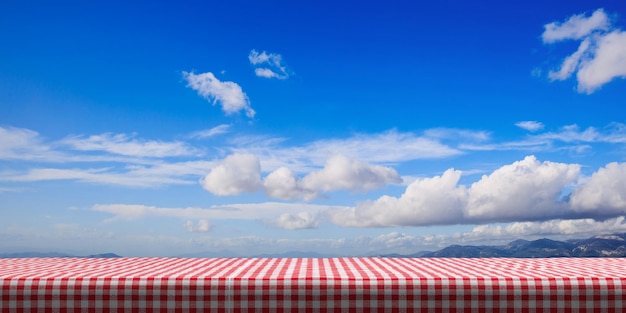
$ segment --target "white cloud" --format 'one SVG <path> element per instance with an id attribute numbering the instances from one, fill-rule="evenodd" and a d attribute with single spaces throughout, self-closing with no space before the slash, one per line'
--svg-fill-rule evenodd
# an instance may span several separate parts
<path id="1" fill-rule="evenodd" d="M 68 242 L 72 242 L 74 249 L 80 249 L 83 255 L 105 251 L 111 251 L 126 256 L 171 256 L 200 251 L 221 251 L 222 256 L 250 256 L 267 253 L 280 253 L 290 251 L 311 251 L 346 256 L 356 255 L 363 256 L 393 253 L 410 254 L 426 250 L 437 250 L 452 244 L 492 245 L 505 244 L 515 239 L 525 239 L 529 240 L 547 237 L 560 240 L 580 238 L 626 231 L 626 220 L 623 216 L 599 222 L 589 219 L 565 220 L 554 220 L 543 222 L 528 222 L 499 225 L 493 224 L 477 226 L 467 232 L 448 233 L 444 230 L 432 232 L 427 235 L 414 235 L 396 231 L 377 234 L 371 230 L 365 235 L 350 237 L 316 238 L 295 238 L 291 235 L 280 238 L 271 238 L 255 236 L 223 237 L 212 237 L 208 234 L 199 234 L 193 238 L 161 235 L 154 236 L 137 231 L 128 233 L 107 230 L 107 224 L 102 224 L 93 229 L 78 225 L 52 225 L 48 227 L 11 227 L 0 230 L 0 249 L 7 251 L 17 246 L 26 247 L 39 247 L 31 250 L 37 251 L 62 250 L 67 249 Z M 173 225 L 180 225 L 180 221 L 174 221 Z M 233 251 L 227 255 L 225 251 Z"/>
<path id="2" fill-rule="evenodd" d="M 157 158 L 168 157 L 185 156 L 197 154 L 197 150 L 190 147 L 185 143 L 181 142 L 167 142 L 147 140 L 139 140 L 125 134 L 120 134 L 104 133 L 106 134 L 93 135 L 86 138 L 79 136 L 65 138 L 58 143 L 64 145 L 76 150 L 85 151 L 101 151 L 120 155 L 140 157 L 150 157 Z"/>
<path id="3" fill-rule="evenodd" d="M 205 246 L 208 250 L 222 249 L 226 250 L 239 249 L 246 255 L 266 253 L 273 253 L 297 250 L 302 251 L 315 251 L 345 256 L 354 255 L 376 255 L 393 253 L 410 254 L 427 250 L 433 251 L 455 244 L 486 245 L 503 245 L 517 239 L 533 240 L 548 237 L 557 240 L 575 239 L 619 232 L 626 232 L 626 220 L 623 216 L 603 221 L 595 221 L 591 219 L 553 220 L 542 222 L 518 222 L 501 225 L 492 224 L 476 226 L 471 231 L 446 234 L 413 235 L 396 231 L 373 235 L 365 235 L 348 238 L 335 238 L 329 239 L 319 238 L 297 239 L 292 238 L 274 239 L 251 236 L 231 238 L 199 238 L 198 244 Z"/>
<path id="4" fill-rule="evenodd" d="M 172 174 L 168 175 L 155 175 L 136 173 L 131 171 L 127 172 L 114 172 L 109 168 L 81 169 L 76 168 L 72 169 L 42 168 L 37 169 L 31 169 L 24 173 L 0 173 L 0 181 L 27 182 L 57 180 L 74 180 L 83 182 L 134 187 L 150 188 L 157 187 L 164 185 L 181 184 L 192 184 L 193 182 Z"/>
<path id="5" fill-rule="evenodd" d="M 151 188 L 174 184 L 196 184 L 198 178 L 215 166 L 215 162 L 207 161 L 192 161 L 168 163 L 158 161 L 149 164 L 139 165 L 128 164 L 122 169 L 114 167 L 88 168 L 31 168 L 24 172 L 14 171 L 10 171 L 0 172 L 0 181 L 25 182 L 56 180 L 73 180 L 81 182 L 145 188 Z"/>
<path id="6" fill-rule="evenodd" d="M 417 135 L 413 133 L 400 133 L 393 130 L 387 132 L 372 134 L 356 134 L 346 138 L 338 139 L 326 139 L 314 141 L 300 146 L 284 146 L 285 138 L 268 138 L 255 136 L 244 140 L 240 137 L 229 150 L 235 153 L 247 153 L 257 155 L 264 169 L 272 170 L 282 167 L 287 167 L 295 172 L 300 173 L 310 172 L 323 165 L 331 156 L 342 155 L 352 159 L 374 164 L 389 164 L 414 160 L 427 159 L 439 159 L 462 154 L 462 151 L 453 148 L 435 139 Z"/>
<path id="7" fill-rule="evenodd" d="M 459 149 L 480 151 L 501 150 L 543 151 L 570 150 L 576 152 L 585 151 L 591 147 L 588 145 L 581 145 L 581 143 L 626 143 L 626 125 L 619 123 L 612 123 L 603 128 L 589 127 L 585 129 L 580 129 L 579 125 L 567 125 L 554 132 L 547 132 L 534 134 L 529 136 L 524 140 L 499 143 L 470 144 L 464 143 L 459 144 Z M 564 142 L 569 145 L 563 145 Z"/>
<path id="8" fill-rule="evenodd" d="M 548 236 L 553 236 L 557 238 L 572 238 L 572 236 L 591 236 L 601 234 L 608 234 L 622 232 L 626 232 L 626 217 L 621 216 L 602 221 L 598 221 L 591 219 L 572 219 L 568 220 L 558 219 L 539 222 L 516 222 L 504 225 L 496 225 L 490 224 L 477 226 L 470 232 L 464 233 L 460 236 L 466 241 L 474 241 L 499 239 L 507 241 L 522 238 L 532 238 Z"/>
<path id="9" fill-rule="evenodd" d="M 208 220 L 203 219 L 194 224 L 192 221 L 187 221 L 184 225 L 186 229 L 190 232 L 198 232 L 203 233 L 212 230 L 213 226 Z"/>
<path id="10" fill-rule="evenodd" d="M 283 214 L 292 214 L 305 212 L 315 220 L 323 212 L 330 210 L 337 210 L 345 208 L 341 206 L 318 205 L 314 204 L 296 203 L 268 202 L 261 203 L 232 204 L 203 208 L 197 207 L 175 208 L 168 208 L 136 204 L 98 204 L 91 207 L 92 211 L 103 212 L 114 215 L 108 221 L 122 220 L 123 221 L 131 221 L 153 216 L 160 217 L 171 217 L 191 220 L 195 219 L 200 220 L 204 219 L 209 220 L 232 219 L 270 221 L 275 220 Z"/>
<path id="11" fill-rule="evenodd" d="M 543 42 L 550 43 L 568 39 L 579 39 L 589 35 L 590 34 L 595 31 L 608 29 L 610 23 L 608 18 L 603 9 L 598 9 L 589 17 L 585 17 L 585 14 L 574 15 L 568 18 L 564 23 L 554 22 L 544 25 L 544 32 L 542 35 Z"/>
<path id="12" fill-rule="evenodd" d="M 575 182 L 578 177 L 580 166 L 576 164 L 569 164 L 550 162 L 539 162 L 533 155 L 522 160 L 501 167 L 488 176 L 483 176 L 481 180 L 472 184 L 469 190 L 469 197 L 465 215 L 469 220 L 488 221 L 507 221 L 545 219 L 563 215 L 563 210 L 567 208 L 565 203 L 559 203 L 558 199 L 564 187 Z"/>
<path id="13" fill-rule="evenodd" d="M 576 52 L 565 58 L 560 67 L 559 71 L 550 71 L 548 74 L 549 79 L 553 81 L 556 80 L 565 80 L 569 78 L 579 68 L 581 61 L 585 55 L 585 53 L 589 53 L 588 51 L 591 43 L 589 39 L 586 39 L 581 42 Z"/>
<path id="14" fill-rule="evenodd" d="M 228 115 L 236 113 L 243 110 L 249 118 L 254 117 L 256 112 L 251 108 L 249 99 L 238 84 L 230 81 L 223 82 L 217 79 L 212 72 L 208 72 L 199 74 L 183 71 L 183 78 L 188 82 L 187 86 L 198 92 L 197 93 L 209 101 L 212 101 L 214 106 L 218 102 L 221 106 L 223 111 Z"/>
<path id="15" fill-rule="evenodd" d="M 65 138 L 64 140 L 47 142 L 36 132 L 29 129 L 10 127 L 0 127 L 0 160 L 17 160 L 37 162 L 69 163 L 72 162 L 118 162 L 141 163 L 149 163 L 155 160 L 149 161 L 141 158 L 116 155 L 98 155 L 90 154 L 86 155 L 76 154 L 75 151 L 63 151 L 59 149 L 68 145 Z M 186 150 L 186 154 L 196 153 L 196 150 L 181 143 L 176 147 L 176 143 L 162 143 L 161 149 L 168 150 L 164 147 L 170 145 L 171 151 L 178 150 L 179 154 Z M 140 145 L 142 143 L 154 144 L 159 142 L 141 141 L 134 144 Z"/>
<path id="16" fill-rule="evenodd" d="M 63 156 L 57 152 L 52 151 L 48 145 L 42 143 L 39 134 L 32 130 L 23 128 L 9 127 L 5 128 L 0 126 L 0 160 L 43 160 L 58 159 Z"/>
<path id="17" fill-rule="evenodd" d="M 570 78 L 575 72 L 578 83 L 578 92 L 590 94 L 614 79 L 626 77 L 626 32 L 611 27 L 607 16 L 602 9 L 598 9 L 589 18 L 582 15 L 574 15 L 562 24 L 555 22 L 545 25 L 545 30 L 542 36 L 545 43 L 553 43 L 561 40 L 570 39 L 582 40 L 576 52 L 565 58 L 558 71 L 549 71 L 548 77 L 552 80 L 564 80 Z"/>
<path id="18" fill-rule="evenodd" d="M 590 127 L 582 131 L 580 129 L 578 125 L 568 125 L 563 127 L 557 132 L 550 132 L 538 135 L 536 138 L 541 139 L 556 140 L 564 142 L 572 142 L 576 141 L 585 142 L 602 142 L 607 140 L 605 134 L 601 134 L 596 128 Z"/>
<path id="19" fill-rule="evenodd" d="M 626 32 L 620 30 L 616 30 L 608 34 L 601 36 L 597 40 L 593 58 L 590 58 L 582 60 L 577 74 L 578 86 L 578 91 L 590 94 L 605 84 L 616 78 L 626 78 Z"/>
<path id="20" fill-rule="evenodd" d="M 261 173 L 261 167 L 257 157 L 250 154 L 233 154 L 225 159 L 206 176 L 201 182 L 204 188 L 215 195 L 235 195 L 247 192 L 254 192 L 262 188 L 269 197 L 287 200 L 303 199 L 307 201 L 317 197 L 323 192 L 342 190 L 357 191 L 363 192 L 382 187 L 388 183 L 401 183 L 401 179 L 394 169 L 377 165 L 373 165 L 350 159 L 344 156 L 335 156 L 330 158 L 323 169 L 311 172 L 300 180 L 289 168 L 282 167 L 268 174 L 262 182 L 260 177 Z"/>
<path id="21" fill-rule="evenodd" d="M 191 138 L 196 138 L 201 139 L 213 137 L 222 134 L 228 133 L 230 129 L 231 125 L 226 124 L 222 124 L 212 128 L 191 133 L 188 137 Z"/>
<path id="22" fill-rule="evenodd" d="M 341 155 L 337 155 L 328 159 L 326 164 L 323 169 L 311 173 L 302 179 L 302 186 L 306 189 L 324 191 L 346 190 L 363 192 L 382 187 L 389 183 L 401 183 L 402 179 L 394 169 L 377 165 L 373 165 L 351 159 Z"/>
<path id="23" fill-rule="evenodd" d="M 288 76 L 282 76 L 268 68 L 256 68 L 255 71 L 256 76 L 267 78 L 274 78 L 283 79 L 287 77 Z"/>
<path id="24" fill-rule="evenodd" d="M 548 162 L 541 163 L 533 155 L 521 160 L 501 167 L 489 175 L 484 175 L 479 181 L 474 183 L 468 188 L 458 183 L 462 173 L 451 168 L 439 176 L 418 179 L 409 185 L 403 195 L 398 198 L 385 195 L 374 201 L 362 202 L 351 208 L 327 212 L 332 222 L 341 226 L 358 227 L 421 226 L 429 225 L 476 224 L 475 223 L 543 220 L 571 214 L 566 203 L 558 200 L 564 187 L 575 182 L 578 177 L 580 166 L 576 164 L 568 164 Z"/>
<path id="25" fill-rule="evenodd" d="M 543 129 L 544 127 L 543 123 L 535 121 L 522 121 L 515 124 L 515 125 L 523 129 L 533 132 Z"/>
<path id="26" fill-rule="evenodd" d="M 281 167 L 266 176 L 263 183 L 265 192 L 269 197 L 278 199 L 289 200 L 293 200 L 302 199 L 306 201 L 309 201 L 319 196 L 318 191 L 307 189 L 303 187 L 300 179 L 289 169 L 285 167 Z"/>
<path id="27" fill-rule="evenodd" d="M 22 192 L 26 190 L 27 189 L 21 188 L 16 188 L 4 187 L 0 187 L 0 194 L 4 193 L 15 192 Z"/>
<path id="28" fill-rule="evenodd" d="M 485 141 L 490 139 L 490 133 L 485 131 L 479 131 L 462 129 L 446 128 L 432 128 L 424 131 L 424 137 L 432 139 L 444 139 L 461 140 L 474 141 L 478 142 Z"/>
<path id="29" fill-rule="evenodd" d="M 278 227 L 291 230 L 298 229 L 304 229 L 317 228 L 319 225 L 319 220 L 314 217 L 308 212 L 299 212 L 298 214 L 294 214 L 286 213 L 282 214 L 276 219 L 274 224 Z"/>
<path id="30" fill-rule="evenodd" d="M 261 168 L 259 161 L 254 155 L 246 154 L 233 154 L 224 159 L 221 163 L 210 171 L 200 182 L 204 189 L 214 194 L 222 196 L 237 195 L 246 192 L 256 192 L 262 185 L 260 176 Z"/>
<path id="31" fill-rule="evenodd" d="M 371 163 L 387 163 L 421 159 L 428 159 L 441 158 L 461 154 L 461 151 L 456 150 L 437 141 L 429 138 L 417 136 L 411 133 L 401 133 L 394 131 L 370 135 L 360 134 L 344 139 L 338 139 L 322 140 L 314 142 L 304 147 L 304 150 L 314 156 L 325 159 L 330 156 L 340 154 L 351 158 L 360 160 Z"/>
<path id="32" fill-rule="evenodd" d="M 597 216 L 601 216 L 605 215 L 612 216 L 616 214 L 626 214 L 626 163 L 614 163 L 608 164 L 591 175 L 588 181 L 577 188 L 572 194 L 570 199 L 573 209 L 577 212 L 591 212 Z"/>
<path id="33" fill-rule="evenodd" d="M 289 77 L 289 73 L 285 65 L 282 64 L 282 57 L 280 54 L 272 53 L 268 53 L 264 51 L 260 53 L 255 50 L 251 50 L 248 57 L 251 64 L 255 66 L 263 65 L 268 67 L 255 67 L 255 74 L 260 77 L 269 78 L 285 79 Z"/>
<path id="34" fill-rule="evenodd" d="M 398 198 L 390 196 L 383 196 L 376 200 L 361 203 L 353 208 L 329 212 L 329 216 L 332 222 L 341 226 L 358 227 L 399 226 L 421 226 L 437 224 L 451 224 L 462 221 L 463 215 L 462 211 L 467 200 L 467 190 L 462 186 L 457 185 L 462 172 L 451 169 L 445 172 L 440 176 L 418 179 L 409 185 L 403 195 Z"/>

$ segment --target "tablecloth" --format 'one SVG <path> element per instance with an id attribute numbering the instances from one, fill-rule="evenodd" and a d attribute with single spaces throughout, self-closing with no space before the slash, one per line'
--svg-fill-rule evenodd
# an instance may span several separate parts
<path id="1" fill-rule="evenodd" d="M 484 258 L 223 258 L 121 258 L 101 259 L 79 258 L 24 258 L 20 259 L 0 259 L 0 312 L 259 312 L 620 312 L 624 311 L 626 280 L 626 258 L 556 258 L 534 259 Z"/>

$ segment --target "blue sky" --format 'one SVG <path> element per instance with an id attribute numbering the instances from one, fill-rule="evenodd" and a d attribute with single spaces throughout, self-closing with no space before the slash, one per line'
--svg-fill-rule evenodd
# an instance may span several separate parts
<path id="1" fill-rule="evenodd" d="M 81 254 L 112 252 L 128 256 L 170 256 L 209 252 L 229 256 L 301 250 L 337 255 L 367 255 L 373 253 L 409 253 L 456 244 L 496 244 L 519 238 L 573 238 L 626 231 L 626 94 L 626 6 L 616 1 L 527 1 L 514 4 L 502 1 L 417 3 L 402 0 L 377 4 L 321 2 L 253 2 L 249 1 L 156 3 L 4 1 L 0 9 L 0 251 L 59 251 Z"/>

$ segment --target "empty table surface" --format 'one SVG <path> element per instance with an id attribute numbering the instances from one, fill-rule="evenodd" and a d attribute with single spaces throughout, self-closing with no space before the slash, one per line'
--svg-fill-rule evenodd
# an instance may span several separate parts
<path id="1" fill-rule="evenodd" d="M 24 258 L 20 259 L 0 259 L 0 312 L 279 312 L 569 312 L 621 312 L 625 301 L 626 275 L 626 259 L 612 258 L 559 258 L 537 259 L 483 258 L 209 258 L 121 258 L 101 259 L 79 258 Z"/>

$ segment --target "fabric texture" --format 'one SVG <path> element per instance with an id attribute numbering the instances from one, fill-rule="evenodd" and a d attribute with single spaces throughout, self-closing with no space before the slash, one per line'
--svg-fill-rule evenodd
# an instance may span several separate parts
<path id="1" fill-rule="evenodd" d="M 626 259 L 608 258 L 553 258 L 549 259 L 463 258 L 438 259 L 434 258 L 261 258 L 257 259 L 239 258 L 126 258 L 104 259 L 72 258 L 27 258 L 23 259 L 0 259 L 0 312 L 290 312 L 599 312 L 624 312 L 626 284 Z"/>

